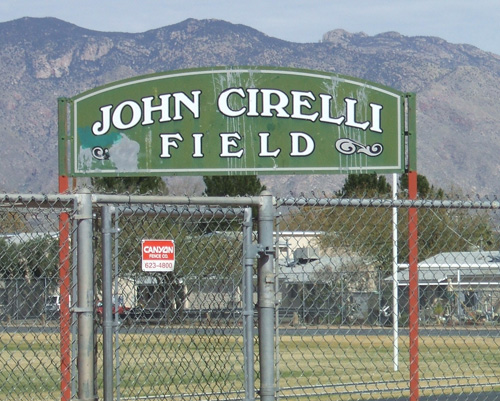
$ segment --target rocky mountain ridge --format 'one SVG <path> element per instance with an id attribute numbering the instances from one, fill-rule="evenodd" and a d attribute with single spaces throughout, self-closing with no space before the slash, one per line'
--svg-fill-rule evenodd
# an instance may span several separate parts
<path id="1" fill-rule="evenodd" d="M 452 44 L 435 37 L 408 37 L 392 32 L 372 36 L 338 30 L 327 32 L 320 43 L 293 43 L 270 37 L 249 27 L 218 20 L 187 20 L 177 24 L 141 33 L 96 32 L 52 18 L 23 18 L 0 24 L 0 122 L 2 129 L 0 136 L 0 192 L 55 192 L 57 188 L 57 98 L 73 96 L 88 89 L 121 79 L 149 73 L 178 69 L 227 65 L 253 65 L 290 67 L 329 71 L 365 79 L 417 94 L 418 143 L 417 152 L 419 173 L 426 175 L 432 184 L 445 188 L 457 187 L 470 194 L 500 194 L 500 163 L 497 159 L 500 143 L 497 138 L 500 116 L 497 100 L 500 96 L 500 57 L 466 44 Z M 343 177 L 332 176 L 265 176 L 261 179 L 275 193 L 322 191 L 330 193 L 338 189 Z M 200 184 L 186 178 L 171 179 L 177 194 L 200 191 Z"/>

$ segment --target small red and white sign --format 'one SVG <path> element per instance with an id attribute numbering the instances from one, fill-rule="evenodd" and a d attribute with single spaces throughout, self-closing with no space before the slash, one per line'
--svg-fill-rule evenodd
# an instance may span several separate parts
<path id="1" fill-rule="evenodd" d="M 175 245 L 173 240 L 142 240 L 142 271 L 151 272 L 170 272 L 174 270 L 175 262 Z"/>

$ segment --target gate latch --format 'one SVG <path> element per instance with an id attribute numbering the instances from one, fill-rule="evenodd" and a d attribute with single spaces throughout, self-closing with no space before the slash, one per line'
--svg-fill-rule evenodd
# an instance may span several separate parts
<path id="1" fill-rule="evenodd" d="M 256 245 L 252 244 L 249 248 L 248 251 L 248 255 L 253 259 L 259 258 L 263 255 L 274 255 L 274 249 L 269 247 L 265 247 L 260 244 L 256 244 Z"/>

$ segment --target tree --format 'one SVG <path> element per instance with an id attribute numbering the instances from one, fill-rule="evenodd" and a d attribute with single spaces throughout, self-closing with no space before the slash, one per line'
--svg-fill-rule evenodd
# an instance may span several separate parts
<path id="1" fill-rule="evenodd" d="M 306 306 L 310 308 L 313 313 L 317 313 L 317 323 L 330 323 L 334 322 L 340 324 L 353 323 L 353 320 L 359 318 L 354 312 L 356 308 L 352 293 L 367 292 L 372 291 L 375 285 L 375 278 L 376 272 L 369 265 L 366 261 L 358 257 L 352 256 L 352 258 L 348 258 L 335 266 L 328 264 L 316 269 L 310 276 L 310 282 L 302 284 L 302 297 Z M 321 316 L 326 312 L 327 316 Z"/>
<path id="2" fill-rule="evenodd" d="M 433 185 L 431 186 L 427 178 L 423 175 L 417 174 L 417 188 L 418 196 L 422 198 L 434 197 L 441 200 L 444 196 L 444 191 L 440 188 L 435 188 Z M 400 191 L 408 191 L 408 174 L 406 173 L 400 177 Z"/>
<path id="3" fill-rule="evenodd" d="M 261 184 L 260 179 L 256 176 L 204 176 L 203 179 L 206 186 L 205 193 L 208 196 L 249 196 L 258 195 L 267 188 Z M 236 228 L 235 224 L 228 224 L 225 222 L 212 220 L 211 222 L 203 221 L 199 223 L 200 229 L 204 232 L 213 232 L 219 230 L 226 230 L 230 227 Z M 252 215 L 255 221 L 258 215 L 258 210 L 256 207 L 252 207 Z"/>
<path id="4" fill-rule="evenodd" d="M 346 198 L 361 197 L 371 197 L 385 195 L 391 193 L 391 185 L 387 183 L 385 176 L 379 176 L 375 173 L 371 174 L 349 174 L 344 183 L 343 188 L 336 194 L 340 197 Z"/>
<path id="5" fill-rule="evenodd" d="M 163 181 L 161 177 L 151 176 L 145 177 L 102 177 L 92 178 L 92 184 L 95 190 L 101 192 L 124 193 L 138 193 L 143 194 L 147 193 L 166 194 L 168 193 L 165 182 Z"/>
<path id="6" fill-rule="evenodd" d="M 319 244 L 323 250 L 350 250 L 373 261 L 374 265 L 382 272 L 392 272 L 393 229 L 392 231 L 393 208 L 373 205 L 371 207 L 341 206 L 330 208 L 305 207 L 294 213 L 288 214 L 283 224 L 290 230 L 313 230 L 326 232 Z M 494 227 L 491 212 L 487 210 L 477 210 L 445 208 L 430 208 L 422 207 L 418 209 L 419 249 L 419 261 L 442 252 L 450 252 L 469 251 L 473 249 L 494 250 L 500 246 Z M 398 261 L 402 263 L 408 260 L 408 208 L 401 206 L 398 210 Z M 420 196 L 442 196 L 443 191 L 432 186 L 424 176 L 420 176 Z M 357 194 L 351 188 L 361 188 L 352 184 L 360 182 L 352 178 L 347 181 L 342 193 Z M 374 183 L 379 181 L 369 177 L 368 184 L 375 188 Z"/>
<path id="7" fill-rule="evenodd" d="M 15 272 L 13 265 L 16 263 L 16 259 L 17 255 L 15 251 L 14 246 L 9 246 L 6 240 L 0 238 L 0 277 L 3 279 L 12 277 Z"/>
<path id="8" fill-rule="evenodd" d="M 205 193 L 208 196 L 245 196 L 258 195 L 267 188 L 261 184 L 260 179 L 256 176 L 204 176 L 203 179 L 206 186 Z"/>
<path id="9" fill-rule="evenodd" d="M 58 254 L 59 248 L 57 239 L 49 236 L 38 238 L 33 238 L 20 243 L 9 243 L 4 240 L 0 240 L 0 272 L 2 278 L 24 278 L 28 280 L 40 278 L 53 278 L 57 277 L 58 269 Z"/>

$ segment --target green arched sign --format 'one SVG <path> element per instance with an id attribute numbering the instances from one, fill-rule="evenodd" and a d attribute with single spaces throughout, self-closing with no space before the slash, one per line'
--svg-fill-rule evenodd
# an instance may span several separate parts
<path id="1" fill-rule="evenodd" d="M 167 72 L 137 77 L 99 87 L 69 99 L 60 99 L 60 175 L 75 176 L 213 175 L 252 174 L 274 174 L 383 173 L 402 172 L 415 162 L 415 96 L 362 80 L 325 72 L 296 69 L 261 67 L 221 67 Z"/>

